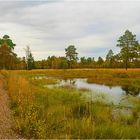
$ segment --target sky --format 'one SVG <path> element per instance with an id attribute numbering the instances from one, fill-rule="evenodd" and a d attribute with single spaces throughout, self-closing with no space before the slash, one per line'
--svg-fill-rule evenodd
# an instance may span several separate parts
<path id="1" fill-rule="evenodd" d="M 49 56 L 55 55 L 56 56 L 65 56 L 65 48 L 71 45 L 75 45 L 79 54 L 79 57 L 83 56 L 88 57 L 94 57 L 96 58 L 100 56 L 105 57 L 110 48 L 115 52 L 113 53 L 118 53 L 119 49 L 116 45 L 119 37 L 128 29 L 133 33 L 137 35 L 137 40 L 140 40 L 140 16 L 139 12 L 140 8 L 140 0 L 41 0 L 25 0 L 9 0 L 0 0 L 0 37 L 6 34 L 10 36 L 14 43 L 16 43 L 15 52 L 21 57 L 25 56 L 24 48 L 29 45 L 33 54 L 34 58 L 37 60 L 45 59 Z"/>

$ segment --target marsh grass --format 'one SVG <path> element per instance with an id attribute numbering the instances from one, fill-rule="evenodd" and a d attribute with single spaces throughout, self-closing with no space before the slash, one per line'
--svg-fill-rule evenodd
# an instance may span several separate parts
<path id="1" fill-rule="evenodd" d="M 103 139 L 108 138 L 106 139 L 113 138 L 111 139 L 120 138 L 140 138 L 140 133 L 139 112 L 140 114 L 139 105 L 139 101 L 132 100 L 135 104 L 135 108 L 132 108 L 132 112 L 129 116 L 125 115 L 118 114 L 114 117 L 113 110 L 114 112 L 115 107 L 99 100 L 94 101 L 85 99 L 83 95 L 83 91 L 72 89 L 67 88 L 57 87 L 50 89 L 39 85 L 38 81 L 30 81 L 27 77 L 32 72 L 27 72 L 27 76 L 26 74 L 24 78 L 25 71 L 23 72 L 10 72 L 6 74 L 7 80 L 7 87 L 11 101 L 11 108 L 13 112 L 13 118 L 15 121 L 15 125 L 14 130 L 24 138 L 37 138 L 41 139 L 45 138 L 46 139 L 53 138 L 53 139 L 57 138 L 64 139 L 62 138 L 70 139 L 78 138 L 85 139 L 90 138 L 88 139 L 94 138 Z M 34 74 L 42 72 L 33 72 Z"/>
<path id="2" fill-rule="evenodd" d="M 31 78 L 33 79 L 30 79 L 31 83 L 38 86 L 51 85 L 52 85 L 55 84 L 53 85 L 58 84 L 58 80 L 57 79 L 49 78 L 35 79 Z"/>
<path id="3" fill-rule="evenodd" d="M 80 88 L 77 90 L 84 92 L 91 92 L 91 90 L 87 88 L 86 88 L 82 87 L 84 88 Z"/>
<path id="4" fill-rule="evenodd" d="M 64 70 L 60 69 L 58 70 L 50 69 L 46 70 L 34 70 L 28 71 L 22 70 L 18 71 L 14 71 L 14 73 L 18 73 L 18 74 L 30 77 L 33 76 L 51 76 L 55 77 L 72 78 L 85 78 L 104 77 L 113 78 L 111 77 L 117 78 L 115 77 L 120 78 L 140 78 L 140 69 L 128 69 L 127 71 L 124 69 L 66 69 Z"/>
<path id="5" fill-rule="evenodd" d="M 114 86 L 116 85 L 121 86 L 128 85 L 128 83 L 133 86 L 136 87 L 140 87 L 140 69 L 128 69 L 127 71 L 124 69 L 67 69 L 63 70 L 59 69 L 60 70 L 55 70 L 51 69 L 53 70 L 41 70 L 23 71 L 25 70 L 18 71 L 14 71 L 14 72 L 27 77 L 38 76 L 48 76 L 60 78 L 85 78 L 89 79 L 86 81 L 89 83 L 106 84 L 104 85 Z"/>

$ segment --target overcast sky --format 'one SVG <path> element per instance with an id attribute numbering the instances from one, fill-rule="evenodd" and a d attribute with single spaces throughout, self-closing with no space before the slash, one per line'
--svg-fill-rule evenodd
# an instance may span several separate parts
<path id="1" fill-rule="evenodd" d="M 104 57 L 110 48 L 116 53 L 118 52 L 119 48 L 116 47 L 116 40 L 123 34 L 126 29 L 128 29 L 137 35 L 137 39 L 140 40 L 140 1 L 136 0 L 61 0 L 27 1 L 21 0 L 23 1 L 10 1 L 4 0 L 0 2 L 0 34 L 1 38 L 4 34 L 8 34 L 16 45 L 15 52 L 20 56 L 25 56 L 24 48 L 29 45 L 36 60 L 37 59 L 44 59 L 51 55 L 62 56 L 66 55 L 64 49 L 69 45 L 75 45 L 80 56 L 86 56 L 96 57 L 100 56 Z"/>

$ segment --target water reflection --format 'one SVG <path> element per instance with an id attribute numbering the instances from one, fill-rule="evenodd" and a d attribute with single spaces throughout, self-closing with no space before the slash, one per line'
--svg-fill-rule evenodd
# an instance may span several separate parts
<path id="1" fill-rule="evenodd" d="M 140 93 L 140 88 L 138 88 L 130 86 L 122 86 L 124 87 L 118 86 L 111 86 L 103 85 L 92 83 L 87 83 L 87 79 L 81 79 L 77 78 L 73 79 L 61 79 L 60 83 L 56 86 L 65 86 L 69 85 L 78 89 L 83 88 L 88 89 L 94 92 L 89 92 L 89 95 L 87 92 L 85 95 L 90 97 L 92 94 L 92 98 L 97 99 L 95 98 L 101 97 L 97 95 L 101 95 L 104 94 L 108 101 L 113 103 L 116 104 L 124 104 L 128 106 L 130 106 L 130 104 L 128 100 L 127 99 L 128 96 L 126 95 L 138 96 Z"/>
<path id="2" fill-rule="evenodd" d="M 125 91 L 126 96 L 127 95 L 138 96 L 140 93 L 140 88 L 131 86 L 123 86 L 121 87 L 123 91 Z"/>
<path id="3" fill-rule="evenodd" d="M 74 78 L 76 79 L 61 79 L 61 81 L 59 85 L 64 85 L 62 86 L 67 85 L 74 86 L 78 88 L 86 88 L 91 90 L 95 90 L 103 93 L 114 94 L 122 94 L 123 96 L 124 92 L 126 96 L 127 95 L 138 96 L 140 93 L 140 88 L 139 88 L 132 86 L 127 85 L 125 86 L 116 86 L 100 85 L 101 84 L 90 83 L 90 84 L 86 82 L 86 79 L 80 79 Z"/>
<path id="4" fill-rule="evenodd" d="M 44 78 L 48 79 L 49 78 L 56 79 L 61 82 L 51 85 L 47 85 L 43 86 L 46 87 L 46 86 L 50 88 L 58 87 L 62 86 L 71 86 L 78 89 L 87 89 L 87 91 L 92 91 L 88 93 L 84 93 L 87 95 L 85 96 L 90 96 L 92 93 L 92 97 L 95 98 L 99 95 L 105 94 L 108 99 L 115 104 L 121 104 L 119 103 L 126 100 L 123 100 L 130 96 L 126 96 L 129 95 L 136 96 L 140 95 L 140 88 L 135 87 L 131 86 L 118 86 L 102 85 L 94 83 L 87 83 L 87 79 L 86 78 L 82 79 L 80 78 L 66 79 L 62 79 L 59 77 L 51 77 L 41 76 L 37 76 L 39 77 L 34 77 L 34 79 L 40 79 Z M 128 106 L 131 104 L 127 101 L 125 101 L 129 104 Z"/>
<path id="5" fill-rule="evenodd" d="M 66 83 L 70 85 L 75 86 L 76 82 L 76 79 L 65 79 L 60 81 L 63 82 L 63 80 L 65 84 Z"/>

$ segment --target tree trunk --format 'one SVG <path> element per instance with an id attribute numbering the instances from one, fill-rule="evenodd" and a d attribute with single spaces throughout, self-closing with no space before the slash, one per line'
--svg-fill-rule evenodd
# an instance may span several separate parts
<path id="1" fill-rule="evenodd" d="M 128 66 L 127 65 L 127 58 L 125 61 L 125 67 L 126 71 Z"/>

